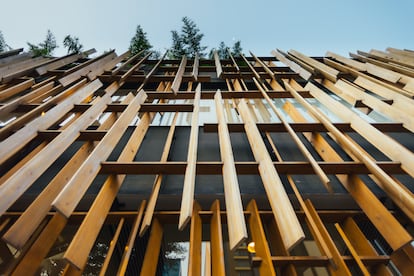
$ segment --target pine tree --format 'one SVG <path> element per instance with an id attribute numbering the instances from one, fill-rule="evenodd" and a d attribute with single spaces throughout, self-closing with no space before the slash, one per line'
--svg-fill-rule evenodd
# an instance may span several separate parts
<path id="1" fill-rule="evenodd" d="M 149 52 L 152 47 L 152 46 L 149 42 L 146 36 L 148 34 L 142 30 L 142 28 L 139 24 L 136 29 L 136 32 L 134 36 L 131 40 L 129 49 L 131 53 L 131 55 L 134 55 L 138 53 L 143 50 L 146 55 Z"/>
<path id="2" fill-rule="evenodd" d="M 180 35 L 176 30 L 171 31 L 172 35 L 172 45 L 169 56 L 171 58 L 181 58 L 182 54 L 190 58 L 194 58 L 197 54 L 201 57 L 205 57 L 205 51 L 207 47 L 201 45 L 201 41 L 204 35 L 200 31 L 197 26 L 192 20 L 187 17 L 183 17 L 182 20 L 183 24 Z"/>
<path id="3" fill-rule="evenodd" d="M 233 56 L 236 57 L 240 56 L 242 53 L 241 41 L 239 40 L 235 42 L 233 46 L 231 51 Z"/>
<path id="4" fill-rule="evenodd" d="M 73 53 L 80 53 L 82 50 L 84 45 L 80 44 L 79 39 L 78 37 L 73 37 L 69 35 L 68 35 L 64 38 L 63 43 L 64 47 L 69 49 L 68 50 L 67 52 L 68 54 Z"/>
<path id="5" fill-rule="evenodd" d="M 6 51 L 11 49 L 10 48 L 7 44 L 1 31 L 0 32 L 0 52 Z"/>
<path id="6" fill-rule="evenodd" d="M 59 46 L 57 46 L 55 37 L 52 32 L 48 29 L 47 34 L 45 40 L 37 45 L 28 42 L 29 49 L 30 53 L 31 51 L 35 57 L 40 56 L 48 57 L 52 55 L 53 51 Z"/>

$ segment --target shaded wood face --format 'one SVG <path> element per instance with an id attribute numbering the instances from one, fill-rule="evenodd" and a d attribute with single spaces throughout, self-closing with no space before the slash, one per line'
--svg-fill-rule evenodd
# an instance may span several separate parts
<path id="1" fill-rule="evenodd" d="M 358 52 L 349 58 L 328 51 L 325 57 L 310 57 L 297 51 L 274 50 L 271 57 L 243 56 L 221 60 L 216 53 L 211 60 L 191 58 L 152 60 L 150 55 L 108 52 L 93 58 L 87 58 L 93 51 L 56 58 L 33 58 L 17 49 L 0 55 L 0 274 L 20 275 L 37 273 L 79 275 L 83 273 L 131 275 L 245 275 L 299 275 L 309 273 L 316 275 L 390 275 L 414 271 L 414 250 L 411 244 L 414 215 L 414 52 L 387 47 L 385 51 Z"/>

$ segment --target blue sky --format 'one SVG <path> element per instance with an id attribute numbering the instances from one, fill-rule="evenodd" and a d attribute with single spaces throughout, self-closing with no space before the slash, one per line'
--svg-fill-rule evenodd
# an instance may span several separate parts
<path id="1" fill-rule="evenodd" d="M 96 48 L 99 52 L 115 48 L 119 54 L 126 50 L 138 24 L 142 26 L 153 46 L 162 51 L 171 45 L 171 30 L 181 28 L 181 17 L 187 16 L 194 20 L 204 34 L 203 43 L 210 47 L 216 47 L 222 40 L 229 46 L 236 40 L 241 40 L 244 51 L 252 50 L 256 55 L 270 55 L 270 51 L 276 47 L 284 50 L 295 49 L 309 55 L 323 56 L 327 50 L 346 55 L 357 50 L 368 51 L 373 48 L 383 50 L 387 47 L 405 48 L 414 49 L 414 37 L 413 33 L 414 23 L 414 1 L 410 0 L 358 0 L 339 1 L 317 0 L 312 1 L 298 0 L 271 1 L 265 0 L 248 1 L 244 0 L 235 1 L 221 0 L 200 1 L 182 0 L 171 1 L 153 0 L 83 0 L 61 1 L 57 0 L 40 0 L 36 1 L 23 0 L 2 2 L 2 15 L 0 19 L 0 28 L 8 44 L 14 48 L 27 47 L 26 42 L 39 43 L 45 38 L 47 28 L 52 30 L 60 46 L 55 52 L 55 56 L 66 54 L 61 42 L 66 34 L 78 36 L 85 49 Z"/>

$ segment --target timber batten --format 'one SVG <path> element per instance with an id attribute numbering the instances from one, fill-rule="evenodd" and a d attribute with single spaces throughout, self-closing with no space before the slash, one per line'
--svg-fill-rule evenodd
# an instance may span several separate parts
<path id="1" fill-rule="evenodd" d="M 190 58 L 152 60 L 150 53 L 121 54 L 111 51 L 93 58 L 87 58 L 94 50 L 58 58 L 35 58 L 18 48 L 0 55 L 0 274 L 20 275 L 49 270 L 66 275 L 94 274 L 145 275 L 176 275 L 187 272 L 192 275 L 233 275 L 258 272 L 262 275 L 301 275 L 312 271 L 312 275 L 390 275 L 412 271 L 414 267 L 413 229 L 414 217 L 414 55 L 412 51 L 388 48 L 384 51 L 354 52 L 350 58 L 328 51 L 324 57 L 311 57 L 294 50 L 273 50 L 270 57 L 231 55 L 224 60 L 215 52 L 212 59 Z"/>

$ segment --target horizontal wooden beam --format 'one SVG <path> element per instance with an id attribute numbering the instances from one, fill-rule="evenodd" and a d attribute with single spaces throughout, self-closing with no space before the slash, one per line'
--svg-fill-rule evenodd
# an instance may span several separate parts
<path id="1" fill-rule="evenodd" d="M 184 174 L 187 166 L 187 162 L 136 162 L 124 162 L 109 161 L 101 163 L 101 167 L 100 174 L 164 174 L 179 175 Z M 368 174 L 370 172 L 362 162 L 318 162 L 319 166 L 323 169 L 326 174 Z M 293 162 L 273 162 L 274 166 L 280 174 L 291 174 L 296 175 L 315 174 L 309 162 L 295 161 Z M 201 175 L 215 175 L 222 174 L 223 162 L 196 162 L 196 174 Z M 258 174 L 258 170 L 259 162 L 235 162 L 235 165 L 237 174 Z M 380 161 L 375 163 L 388 174 L 399 174 L 404 173 L 399 163 L 390 161 Z"/>

